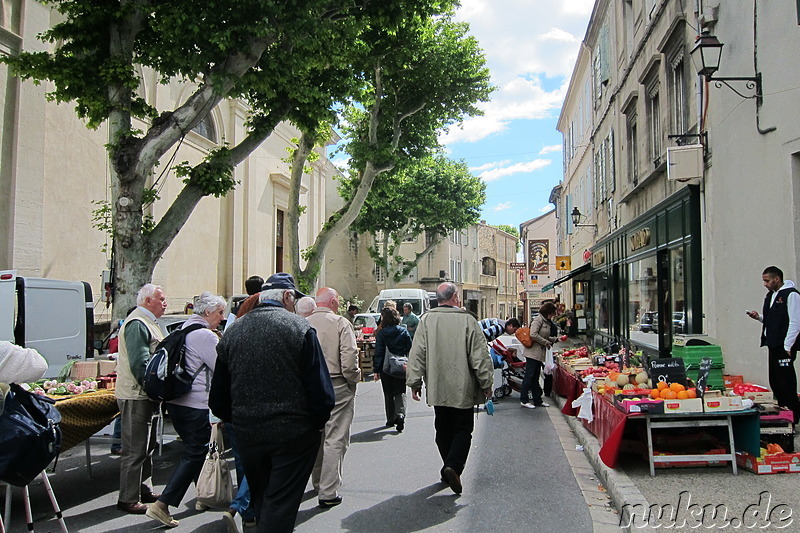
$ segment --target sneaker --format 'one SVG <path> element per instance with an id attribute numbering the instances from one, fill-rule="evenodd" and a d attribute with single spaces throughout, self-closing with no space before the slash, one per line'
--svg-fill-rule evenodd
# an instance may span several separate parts
<path id="1" fill-rule="evenodd" d="M 538 407 L 550 407 L 550 404 L 545 402 L 543 402 L 535 405 Z"/>
<path id="2" fill-rule="evenodd" d="M 236 511 L 229 509 L 222 513 L 223 522 L 226 526 L 228 533 L 240 533 L 240 532 L 235 520 Z"/>
<path id="3" fill-rule="evenodd" d="M 527 408 L 530 409 L 535 409 L 536 406 L 533 404 L 529 402 L 525 403 L 521 403 L 521 407 Z"/>
<path id="4" fill-rule="evenodd" d="M 462 486 L 461 482 L 460 477 L 453 468 L 449 467 L 445 467 L 442 472 L 443 477 L 451 489 L 456 494 L 462 494 Z"/>
<path id="5" fill-rule="evenodd" d="M 335 498 L 327 500 L 320 499 L 318 502 L 320 508 L 329 508 L 334 507 L 342 503 L 342 497 L 340 496 L 335 497 Z"/>
<path id="6" fill-rule="evenodd" d="M 398 417 L 396 424 L 396 429 L 398 433 L 402 433 L 404 429 L 404 417 Z"/>
<path id="7" fill-rule="evenodd" d="M 176 520 L 174 520 L 168 512 L 161 509 L 157 504 L 154 503 L 149 505 L 145 514 L 150 518 L 157 521 L 170 528 L 177 527 L 180 523 Z"/>

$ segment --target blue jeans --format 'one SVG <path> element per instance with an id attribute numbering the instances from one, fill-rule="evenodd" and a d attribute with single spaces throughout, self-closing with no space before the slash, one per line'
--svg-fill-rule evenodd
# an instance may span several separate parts
<path id="1" fill-rule="evenodd" d="M 544 364 L 536 359 L 526 358 L 525 374 L 521 386 L 520 394 L 522 403 L 526 403 L 532 399 L 534 405 L 542 405 L 542 389 L 539 383 L 540 374 Z"/>
<path id="2" fill-rule="evenodd" d="M 198 409 L 167 403 L 166 406 L 174 427 L 180 437 L 184 447 L 184 452 L 159 499 L 162 502 L 170 506 L 179 506 L 185 494 L 192 482 L 196 482 L 203 466 L 206 456 L 211 433 L 208 409 Z"/>
<path id="3" fill-rule="evenodd" d="M 236 467 L 238 489 L 234 500 L 230 503 L 230 508 L 236 510 L 240 515 L 243 521 L 249 522 L 255 519 L 255 510 L 251 504 L 249 484 L 245 475 L 244 470 L 239 452 L 236 438 L 232 423 L 224 423 L 223 430 L 228 443 L 230 444 Z"/>

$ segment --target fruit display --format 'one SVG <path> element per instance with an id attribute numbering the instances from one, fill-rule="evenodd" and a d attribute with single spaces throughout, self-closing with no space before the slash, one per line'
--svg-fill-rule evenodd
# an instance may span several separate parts
<path id="1" fill-rule="evenodd" d="M 57 380 L 41 380 L 31 383 L 24 383 L 20 386 L 26 390 L 35 394 L 59 397 L 70 396 L 76 396 L 84 393 L 97 391 L 98 387 L 98 382 L 93 379 L 86 379 L 81 381 L 60 382 Z"/>
<path id="2" fill-rule="evenodd" d="M 733 386 L 733 390 L 736 395 L 745 396 L 749 391 L 750 393 L 757 392 L 769 392 L 769 389 L 755 384 L 749 383 L 738 383 Z"/>

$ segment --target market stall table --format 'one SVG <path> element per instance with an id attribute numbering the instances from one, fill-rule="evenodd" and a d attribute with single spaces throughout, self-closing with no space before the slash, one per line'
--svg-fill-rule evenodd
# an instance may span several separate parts
<path id="1" fill-rule="evenodd" d="M 85 393 L 75 396 L 64 398 L 54 398 L 56 401 L 55 406 L 63 417 L 60 425 L 62 432 L 62 452 L 67 450 L 86 440 L 113 421 L 120 414 L 114 391 L 102 389 L 97 391 Z"/>
<path id="2" fill-rule="evenodd" d="M 592 392 L 593 422 L 582 420 L 584 425 L 598 440 L 601 446 L 599 455 L 604 464 L 611 468 L 616 467 L 621 446 L 628 422 L 646 421 L 645 416 L 662 417 L 676 416 L 676 414 L 664 415 L 645 415 L 638 413 L 626 414 L 616 407 L 603 395 Z M 735 418 L 724 424 L 732 429 L 735 440 L 741 449 L 759 456 L 759 424 L 757 411 L 752 410 L 718 413 L 686 413 L 685 420 L 701 421 L 696 425 L 703 426 L 702 421 L 729 415 Z M 557 365 L 554 378 L 554 390 L 567 399 L 561 413 L 570 416 L 577 416 L 578 410 L 572 407 L 572 401 L 580 396 L 585 386 L 577 376 L 561 365 Z M 651 438 L 651 427 L 646 428 L 647 435 Z M 648 453 L 652 459 L 652 448 Z"/>

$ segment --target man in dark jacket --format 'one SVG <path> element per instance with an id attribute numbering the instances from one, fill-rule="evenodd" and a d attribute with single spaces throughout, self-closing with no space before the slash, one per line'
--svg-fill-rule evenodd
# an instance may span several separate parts
<path id="1" fill-rule="evenodd" d="M 270 277 L 263 285 L 258 306 L 231 325 L 217 347 L 218 357 L 210 392 L 209 405 L 213 413 L 224 421 L 233 423 L 246 476 L 249 482 L 260 531 L 289 533 L 293 530 L 299 506 L 320 446 L 321 432 L 329 418 L 335 399 L 331 378 L 315 331 L 306 320 L 294 314 L 294 301 L 305 296 L 297 290 L 292 275 L 279 273 Z"/>
<path id="2" fill-rule="evenodd" d="M 770 266 L 763 271 L 762 278 L 765 287 L 769 291 L 766 295 L 761 315 L 755 310 L 747 311 L 748 316 L 763 323 L 761 341 L 761 346 L 768 347 L 769 367 L 769 382 L 778 404 L 793 410 L 795 424 L 800 420 L 800 402 L 797 395 L 797 380 L 794 365 L 799 344 L 798 337 L 800 330 L 800 295 L 793 282 L 783 280 L 783 272 L 775 266 Z"/>

